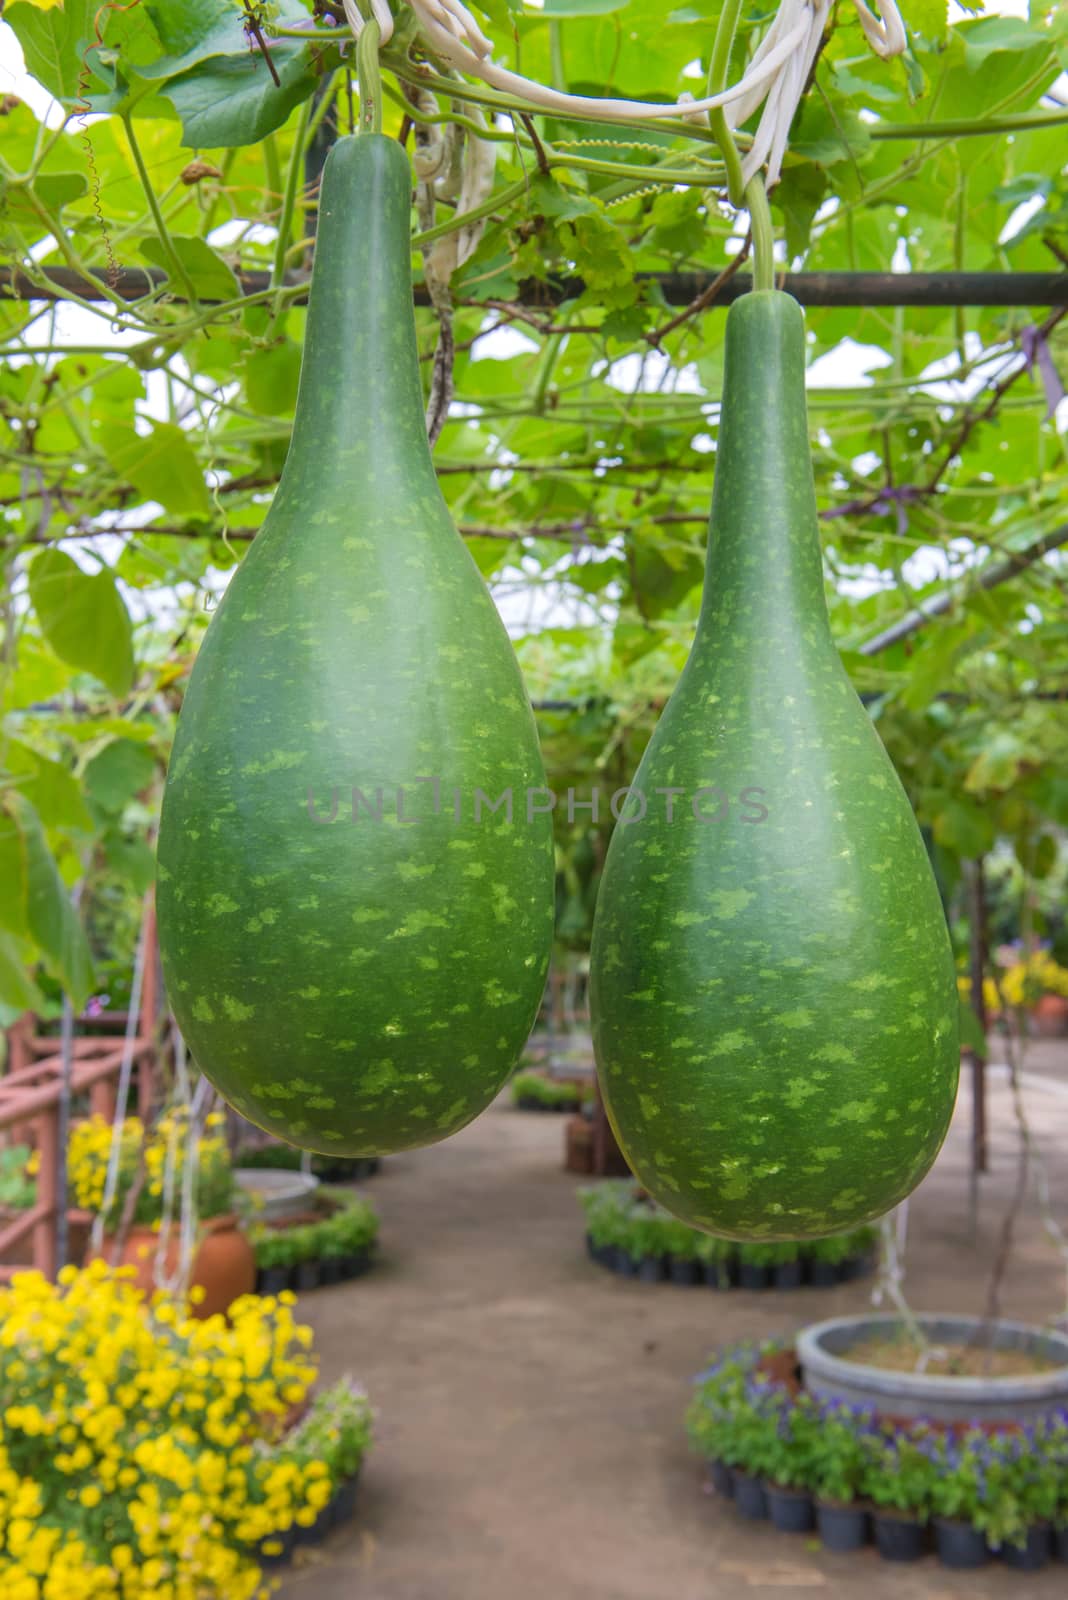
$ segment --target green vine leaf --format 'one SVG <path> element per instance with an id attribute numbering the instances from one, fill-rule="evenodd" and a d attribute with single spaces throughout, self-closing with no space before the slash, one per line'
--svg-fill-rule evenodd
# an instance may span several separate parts
<path id="1" fill-rule="evenodd" d="M 177 515 L 210 519 L 212 512 L 210 496 L 197 460 L 185 432 L 176 423 L 155 423 L 150 434 L 138 434 L 133 427 L 112 423 L 101 430 L 101 444 L 120 482 L 132 484 L 146 500 L 155 501 Z"/>
<path id="2" fill-rule="evenodd" d="M 8 880 L 3 897 L 3 920 L 9 931 L 25 932 L 33 939 L 48 966 L 70 996 L 76 1010 L 82 1009 L 92 989 L 93 969 L 88 943 L 44 834 L 41 821 L 31 804 L 21 795 L 8 793 L 4 798 L 0 831 L 0 852 L 6 854 L 9 864 L 17 864 L 15 881 Z"/>
<path id="3" fill-rule="evenodd" d="M 240 296 L 240 287 L 234 272 L 202 238 L 170 234 L 170 241 L 199 297 L 204 300 L 228 301 Z M 158 236 L 153 235 L 143 240 L 139 248 L 143 257 L 153 265 L 170 271 L 170 263 L 166 249 Z"/>
<path id="4" fill-rule="evenodd" d="M 196 148 L 237 147 L 259 141 L 283 125 L 294 107 L 309 96 L 317 80 L 311 46 L 292 39 L 266 39 L 277 82 L 255 41 L 246 34 L 242 9 L 228 0 L 157 0 L 148 7 L 167 54 L 140 70 L 144 79 L 157 83 L 180 117 L 184 144 Z M 286 27 L 307 20 L 308 13 L 298 0 L 282 0 L 277 7 L 277 21 Z"/>
<path id="5" fill-rule="evenodd" d="M 89 575 L 66 553 L 51 548 L 39 552 L 29 569 L 30 599 L 48 644 L 61 660 L 100 679 L 117 698 L 127 693 L 132 683 L 134 663 L 130 617 L 116 587 L 112 574 L 106 569 Z"/>

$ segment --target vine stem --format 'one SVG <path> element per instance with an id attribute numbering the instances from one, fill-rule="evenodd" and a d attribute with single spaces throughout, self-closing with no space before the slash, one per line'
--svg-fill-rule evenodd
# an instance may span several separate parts
<path id="1" fill-rule="evenodd" d="M 707 94 L 717 95 L 725 86 L 729 72 L 730 55 L 741 7 L 741 0 L 726 0 L 718 21 L 710 60 L 707 83 Z M 744 204 L 744 185 L 740 155 L 727 122 L 724 107 L 716 107 L 708 113 L 709 124 L 722 153 L 727 172 L 729 199 L 736 208 Z"/>
<path id="2" fill-rule="evenodd" d="M 361 133 L 382 133 L 382 89 L 379 58 L 380 26 L 376 18 L 372 17 L 365 24 L 359 36 L 356 49 L 360 107 L 359 116 L 359 129 Z"/>
<path id="3" fill-rule="evenodd" d="M 709 110 L 708 121 L 722 154 L 727 174 L 728 197 L 735 208 L 748 207 L 752 240 L 753 288 L 756 292 L 774 289 L 774 234 L 764 181 L 758 172 L 745 183 L 739 153 L 722 105 Z M 717 25 L 708 73 L 707 96 L 712 97 L 722 94 L 729 75 L 730 56 L 741 7 L 741 0 L 725 0 Z"/>
<path id="4" fill-rule="evenodd" d="M 174 246 L 159 202 L 146 167 L 133 127 L 132 117 L 127 114 L 122 119 L 135 166 L 166 257 L 172 274 L 181 284 L 192 304 L 199 305 L 199 297 L 192 279 Z"/>
<path id="5" fill-rule="evenodd" d="M 310 111 L 310 101 L 306 100 L 302 105 L 296 129 L 279 217 L 271 279 L 271 289 L 279 289 L 283 286 L 288 252 L 290 247 L 293 219 L 303 171 L 305 139 Z"/>

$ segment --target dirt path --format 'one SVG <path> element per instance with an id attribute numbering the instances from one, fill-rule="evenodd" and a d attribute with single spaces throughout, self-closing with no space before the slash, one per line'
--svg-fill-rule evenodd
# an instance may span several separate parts
<path id="1" fill-rule="evenodd" d="M 1065 1594 L 1065 1567 L 1029 1577 L 1000 1567 L 954 1575 L 929 1558 L 916 1567 L 887 1567 L 870 1550 L 852 1558 L 826 1555 L 812 1542 L 741 1523 L 729 1508 L 705 1496 L 680 1425 L 691 1379 L 714 1347 L 735 1338 L 786 1333 L 806 1321 L 865 1308 L 870 1290 L 861 1282 L 833 1291 L 727 1293 L 628 1283 L 587 1262 L 572 1179 L 561 1172 L 562 1126 L 556 1118 L 511 1112 L 503 1103 L 444 1146 L 389 1160 L 369 1188 L 383 1215 L 383 1263 L 364 1281 L 303 1297 L 299 1311 L 315 1328 L 325 1377 L 351 1371 L 366 1382 L 380 1415 L 379 1438 L 365 1471 L 356 1521 L 320 1549 L 300 1553 L 281 1590 L 282 1600 L 730 1600 L 742 1595 L 819 1593 L 884 1600 L 1026 1600 Z M 1014 1150 L 1006 1091 L 994 1089 L 994 1173 L 984 1181 L 983 1225 L 977 1247 L 970 1240 L 966 1201 L 967 1129 L 960 1124 L 913 1207 L 908 1290 L 917 1309 L 979 1310 L 1001 1202 L 1011 1186 Z M 1004 1298 L 1005 1314 L 1046 1317 L 1063 1301 L 1063 1277 L 1033 1215 L 1027 1217 Z M 1068 1198 L 1068 1091 L 1055 1084 L 1032 1091 L 1033 1113 L 1055 1165 L 1055 1197 Z"/>

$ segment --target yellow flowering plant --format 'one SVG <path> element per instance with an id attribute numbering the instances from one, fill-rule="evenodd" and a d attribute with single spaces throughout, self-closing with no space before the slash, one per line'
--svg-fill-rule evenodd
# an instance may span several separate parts
<path id="1" fill-rule="evenodd" d="M 994 1016 L 1000 1009 L 1001 1002 L 999 998 L 997 986 L 993 978 L 988 977 L 983 979 L 983 996 L 984 1006 L 988 1016 Z M 967 1003 L 970 999 L 972 986 L 970 976 L 958 976 L 957 981 L 958 991 L 962 1000 Z"/>
<path id="2" fill-rule="evenodd" d="M 1042 996 L 1047 994 L 1068 997 L 1068 969 L 1062 966 L 1046 950 L 1036 950 L 1029 953 L 1024 960 L 1009 967 L 1001 980 L 1001 990 L 1007 1004 L 1016 1008 L 1026 1009 L 1034 1006 Z"/>
<path id="3" fill-rule="evenodd" d="M 266 1593 L 257 1552 L 292 1527 L 310 1527 L 334 1493 L 335 1465 L 307 1448 L 311 1440 L 285 1432 L 318 1374 L 309 1329 L 294 1322 L 291 1296 L 242 1298 L 233 1304 L 228 1318 L 194 1319 L 186 1303 L 157 1293 L 147 1305 L 131 1283 L 131 1273 L 96 1262 L 81 1271 L 66 1267 L 55 1285 L 36 1272 L 19 1273 L 0 1292 L 0 1596 L 15 1600 L 251 1600 Z"/>
<path id="4" fill-rule="evenodd" d="M 117 1186 L 105 1220 L 109 1229 L 117 1225 L 132 1186 L 142 1178 L 132 1221 L 144 1225 L 159 1224 L 164 1213 L 168 1168 L 172 1176 L 172 1212 L 177 1213 L 188 1134 L 188 1114 L 184 1106 L 164 1113 L 150 1128 L 134 1116 L 122 1122 Z M 74 1204 L 98 1212 L 103 1204 L 113 1134 L 111 1123 L 97 1114 L 73 1126 L 68 1145 L 68 1179 Z M 221 1130 L 225 1120 L 221 1113 L 211 1113 L 196 1144 L 195 1206 L 199 1217 L 216 1217 L 234 1207 L 234 1186 L 228 1149 Z"/>

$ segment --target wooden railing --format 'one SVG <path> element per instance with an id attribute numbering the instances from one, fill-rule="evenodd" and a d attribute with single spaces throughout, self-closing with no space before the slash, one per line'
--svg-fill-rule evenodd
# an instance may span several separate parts
<path id="1" fill-rule="evenodd" d="M 27 1237 L 32 1240 L 32 1265 L 52 1278 L 57 1270 L 56 1228 L 60 1194 L 60 1178 L 67 1153 L 60 1148 L 61 1107 L 64 1091 L 64 1057 L 58 1038 L 37 1033 L 35 1019 L 28 1013 L 8 1031 L 8 1070 L 0 1080 L 0 1143 L 9 1143 L 11 1130 L 29 1125 L 39 1158 L 36 1203 L 0 1230 L 0 1279 L 6 1280 L 17 1267 L 8 1261 L 11 1254 Z M 145 959 L 137 1031 L 129 1046 L 124 1036 L 81 1034 L 71 1041 L 69 1098 L 87 1096 L 90 1110 L 111 1121 L 115 1115 L 117 1083 L 125 1053 L 129 1047 L 138 1114 L 147 1117 L 153 1102 L 160 990 L 154 916 L 150 909 L 145 934 Z M 122 1026 L 127 1020 L 123 1013 L 107 1014 L 107 1026 Z M 103 1016 L 75 1020 L 92 1028 L 105 1022 Z"/>

